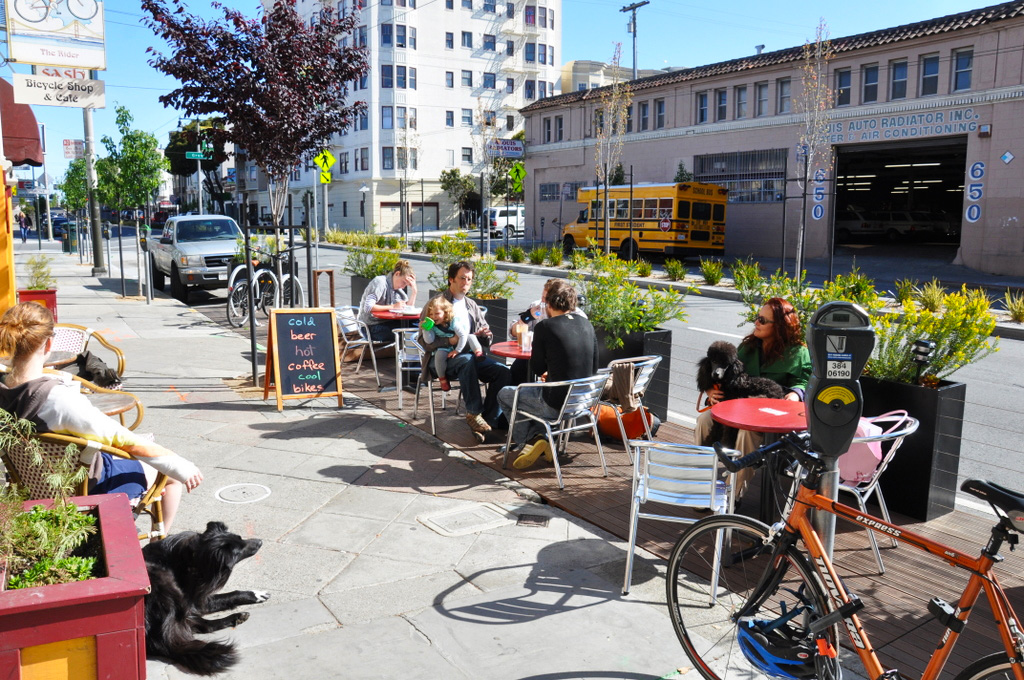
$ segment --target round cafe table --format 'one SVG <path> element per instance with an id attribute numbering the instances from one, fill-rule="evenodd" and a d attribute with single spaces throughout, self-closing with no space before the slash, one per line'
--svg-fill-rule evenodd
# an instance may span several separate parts
<path id="1" fill-rule="evenodd" d="M 492 355 L 515 359 L 522 359 L 529 360 L 532 354 L 532 350 L 524 350 L 520 348 L 517 341 L 507 341 L 492 344 L 488 350 Z"/>
<path id="2" fill-rule="evenodd" d="M 389 310 L 377 311 L 371 311 L 371 315 L 375 318 L 383 320 L 396 321 L 417 321 L 422 308 L 412 307 L 402 311 Z"/>
<path id="3" fill-rule="evenodd" d="M 719 402 L 711 408 L 712 419 L 724 425 L 740 429 L 765 433 L 765 443 L 771 443 L 777 434 L 807 430 L 806 405 L 802 402 L 783 399 L 759 398 L 743 398 Z M 776 501 L 775 486 L 774 482 L 780 471 L 776 464 L 777 458 L 768 461 L 761 478 L 761 500 L 759 514 L 761 521 L 772 522 Z"/>

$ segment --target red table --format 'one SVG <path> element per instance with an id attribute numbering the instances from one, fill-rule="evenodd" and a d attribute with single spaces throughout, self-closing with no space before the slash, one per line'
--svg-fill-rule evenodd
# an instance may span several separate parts
<path id="1" fill-rule="evenodd" d="M 532 354 L 532 350 L 524 350 L 520 348 L 517 341 L 506 341 L 492 344 L 489 349 L 489 352 L 494 355 L 508 358 L 529 360 Z"/>
<path id="2" fill-rule="evenodd" d="M 766 433 L 768 435 L 780 434 L 807 429 L 806 406 L 803 402 L 782 399 L 760 398 L 745 398 L 723 401 L 711 407 L 712 418 L 721 424 L 739 429 Z M 780 471 L 776 465 L 778 457 L 768 461 L 766 468 L 762 472 L 760 518 L 766 522 L 771 522 L 776 499 L 774 482 Z M 770 443 L 770 437 L 766 437 L 765 443 Z"/>
<path id="3" fill-rule="evenodd" d="M 392 310 L 376 311 L 371 311 L 371 315 L 375 318 L 383 320 L 388 320 L 417 321 L 422 308 L 413 307 L 401 312 Z"/>

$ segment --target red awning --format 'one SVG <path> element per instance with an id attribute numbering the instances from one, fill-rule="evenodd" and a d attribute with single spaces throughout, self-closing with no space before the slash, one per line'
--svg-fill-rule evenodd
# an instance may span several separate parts
<path id="1" fill-rule="evenodd" d="M 26 104 L 18 104 L 14 102 L 13 86 L 5 80 L 0 79 L 0 121 L 2 121 L 3 145 L 3 152 L 13 165 L 28 165 L 38 167 L 43 166 L 43 155 L 37 122 L 30 106 Z"/>

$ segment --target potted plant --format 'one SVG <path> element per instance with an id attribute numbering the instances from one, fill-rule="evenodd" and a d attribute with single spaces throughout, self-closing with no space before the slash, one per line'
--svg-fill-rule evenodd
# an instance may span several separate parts
<path id="1" fill-rule="evenodd" d="M 398 250 L 388 250 L 363 246 L 359 246 L 350 249 L 343 270 L 351 275 L 351 304 L 356 307 L 360 304 L 363 294 L 371 279 L 392 272 L 400 257 Z"/>
<path id="2" fill-rule="evenodd" d="M 617 255 L 594 252 L 587 266 L 571 270 L 569 277 L 584 298 L 583 309 L 594 326 L 599 340 L 599 361 L 603 366 L 616 359 L 648 355 L 661 355 L 664 360 L 659 364 L 643 403 L 663 421 L 667 419 L 672 338 L 671 331 L 660 327 L 670 320 L 685 320 L 684 299 L 689 290 L 642 288 L 631 278 L 636 275 L 634 263 L 618 259 Z"/>
<path id="3" fill-rule="evenodd" d="M 77 454 L 69 451 L 65 459 L 44 472 L 59 490 L 54 499 L 25 501 L 10 487 L 0 490 L 0 571 L 6 572 L 0 581 L 9 587 L 0 597 L 0 667 L 14 669 L 14 677 L 20 677 L 19 669 L 44 663 L 80 678 L 118 677 L 141 678 L 145 676 L 144 598 L 150 587 L 128 498 L 123 494 L 82 497 L 67 497 L 86 469 L 77 465 Z M 37 463 L 43 464 L 28 421 L 15 421 L 7 416 L 0 432 L 0 449 L 7 451 L 11 446 L 36 447 Z"/>
<path id="4" fill-rule="evenodd" d="M 38 254 L 27 259 L 26 264 L 28 272 L 28 280 L 25 289 L 18 289 L 18 296 L 19 302 L 33 301 L 43 305 L 51 311 L 55 322 L 57 321 L 56 280 L 52 275 L 50 264 L 51 258 Z"/>

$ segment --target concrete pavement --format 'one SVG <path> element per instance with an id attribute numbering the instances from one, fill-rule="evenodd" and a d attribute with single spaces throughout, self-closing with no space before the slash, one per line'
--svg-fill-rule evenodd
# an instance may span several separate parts
<path id="1" fill-rule="evenodd" d="M 225 635 L 239 644 L 241 663 L 222 677 L 255 680 L 307 678 L 626 678 L 696 677 L 676 640 L 664 604 L 664 564 L 641 552 L 630 597 L 620 596 L 625 544 L 583 521 L 521 496 L 510 481 L 360 400 L 347 397 L 341 410 L 336 399 L 288 400 L 282 412 L 239 378 L 249 373 L 249 341 L 165 295 L 152 301 L 119 297 L 119 283 L 91 277 L 89 265 L 47 243 L 57 281 L 59 320 L 93 327 L 121 346 L 127 357 L 125 388 L 143 399 L 147 415 L 140 429 L 198 464 L 206 476 L 202 486 L 184 499 L 174 530 L 202 530 L 210 519 L 225 522 L 232 531 L 265 541 L 260 553 L 238 566 L 227 588 L 267 590 L 273 595 L 267 603 L 247 607 L 251 620 Z M 148 661 L 148 676 L 159 680 L 189 677 L 167 663 Z M 37 252 L 32 242 L 17 246 L 17 263 Z"/>

